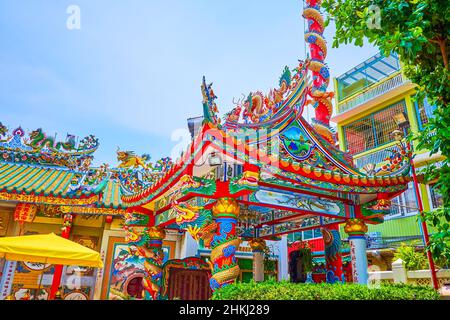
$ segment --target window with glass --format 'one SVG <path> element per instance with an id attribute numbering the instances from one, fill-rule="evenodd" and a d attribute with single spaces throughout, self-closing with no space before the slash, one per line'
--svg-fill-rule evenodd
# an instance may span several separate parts
<path id="1" fill-rule="evenodd" d="M 430 184 L 432 185 L 429 185 L 430 194 L 431 202 L 432 209 L 436 209 L 443 206 L 443 199 L 442 195 L 436 187 L 435 184 Z"/>
<path id="2" fill-rule="evenodd" d="M 373 85 L 382 81 L 400 70 L 400 65 L 398 56 L 394 53 L 386 57 L 379 53 L 372 57 L 340 76 L 336 78 L 337 83 L 338 99 L 339 102 Z"/>
<path id="3" fill-rule="evenodd" d="M 424 98 L 423 101 L 415 102 L 416 114 L 417 114 L 419 129 L 423 130 L 423 126 L 429 122 L 429 119 L 433 117 L 434 110 L 436 109 L 436 106 L 434 106 L 430 105 L 427 98 Z"/>
<path id="4" fill-rule="evenodd" d="M 303 240 L 307 240 L 311 239 L 318 238 L 322 237 L 322 234 L 319 228 L 316 229 L 306 230 L 302 232 L 302 234 Z"/>
<path id="5" fill-rule="evenodd" d="M 408 189 L 400 195 L 392 199 L 391 204 L 391 210 L 387 218 L 392 217 L 398 217 L 410 215 L 418 213 L 418 209 L 417 202 L 414 187 L 412 181 L 408 185 Z"/>
<path id="6" fill-rule="evenodd" d="M 383 145 L 392 141 L 391 133 L 399 128 L 397 119 L 404 118 L 408 121 L 405 101 L 402 100 L 368 116 L 343 127 L 346 147 L 349 152 L 354 155 Z"/>
<path id="7" fill-rule="evenodd" d="M 299 232 L 292 233 L 288 235 L 288 240 L 289 242 L 302 241 L 308 240 L 316 238 L 322 238 L 322 234 L 319 227 L 315 229 L 307 230 Z"/>
<path id="8" fill-rule="evenodd" d="M 287 238 L 288 240 L 288 242 L 293 242 L 302 240 L 302 233 L 300 232 L 296 232 L 288 234 Z"/>

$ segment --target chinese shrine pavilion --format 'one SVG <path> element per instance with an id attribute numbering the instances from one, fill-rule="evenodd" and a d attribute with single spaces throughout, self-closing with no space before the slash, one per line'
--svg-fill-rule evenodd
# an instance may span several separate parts
<path id="1" fill-rule="evenodd" d="M 188 232 L 205 247 L 211 248 L 210 266 L 211 270 L 210 287 L 214 290 L 233 282 L 240 272 L 234 255 L 241 241 L 247 241 L 254 250 L 254 269 L 260 270 L 262 261 L 259 257 L 265 240 L 275 240 L 287 233 L 320 228 L 324 239 L 328 282 L 344 281 L 338 226 L 343 223 L 350 240 L 353 282 L 367 283 L 367 264 L 364 235 L 368 223 L 382 223 L 384 214 L 389 210 L 389 200 L 403 192 L 409 180 L 409 150 L 394 149 L 387 165 L 368 165 L 363 172 L 354 167 L 351 156 L 340 151 L 336 146 L 334 133 L 329 124 L 332 112 L 331 93 L 327 91 L 330 78 L 328 69 L 324 62 L 327 54 L 326 42 L 323 38 L 324 22 L 319 10 L 320 1 L 309 0 L 303 14 L 308 23 L 308 30 L 304 36 L 310 47 L 310 56 L 293 70 L 285 67 L 276 88 L 267 94 L 257 91 L 241 98 L 223 120 L 218 117 L 217 97 L 212 88 L 204 79 L 201 88 L 203 96 L 203 122 L 186 151 L 157 181 L 137 192 L 122 195 L 123 205 L 127 207 L 126 226 L 130 243 L 138 245 L 140 254 L 147 259 L 147 275 L 145 288 L 153 299 L 160 298 L 161 274 L 161 243 L 166 230 L 175 229 Z M 315 117 L 310 125 L 301 114 L 308 104 L 315 109 Z"/>
<path id="2" fill-rule="evenodd" d="M 263 280 L 263 252 L 266 240 L 277 241 L 285 234 L 319 228 L 323 234 L 327 283 L 350 281 L 368 284 L 365 234 L 368 224 L 383 223 L 383 217 L 389 210 L 390 200 L 404 191 L 409 181 L 410 151 L 395 147 L 387 164 L 369 164 L 361 171 L 354 166 L 351 156 L 336 148 L 335 134 L 329 123 L 333 110 L 331 99 L 334 95 L 326 90 L 330 80 L 329 70 L 324 61 L 327 55 L 327 46 L 323 37 L 324 21 L 319 10 L 321 0 L 307 0 L 303 15 L 309 24 L 305 37 L 311 53 L 293 69 L 285 66 L 276 88 L 265 94 L 259 91 L 253 92 L 234 102 L 234 108 L 221 119 L 212 85 L 203 78 L 201 89 L 203 96 L 203 120 L 200 126 L 192 129 L 193 140 L 177 161 L 166 158 L 150 164 L 147 156 L 138 157 L 132 152 L 118 150 L 119 168 L 109 168 L 108 164 L 95 169 L 91 167 L 92 155 L 98 146 L 97 138 L 89 136 L 76 143 L 72 135 L 64 142 L 57 142 L 39 129 L 27 135 L 20 127 L 9 133 L 5 126 L 0 126 L 0 200 L 18 203 L 14 218 L 22 223 L 32 221 L 38 206 L 53 206 L 65 216 L 63 236 L 69 233 L 73 215 L 88 214 L 123 217 L 128 243 L 137 248 L 136 254 L 145 261 L 144 292 L 147 299 L 167 299 L 167 289 L 162 244 L 168 230 L 189 234 L 204 247 L 212 250 L 208 262 L 188 259 L 176 262 L 184 269 L 208 269 L 210 286 L 213 291 L 235 281 L 240 271 L 235 255 L 241 242 L 247 241 L 253 251 L 255 281 Z M 342 267 L 340 224 L 349 235 L 352 279 L 345 279 Z M 313 107 L 316 115 L 309 124 L 302 115 L 306 107 Z M 51 297 L 59 286 L 60 272 L 55 277 Z"/>

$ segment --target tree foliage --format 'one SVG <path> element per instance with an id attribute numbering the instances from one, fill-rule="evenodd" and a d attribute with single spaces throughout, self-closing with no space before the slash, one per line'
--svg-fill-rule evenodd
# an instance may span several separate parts
<path id="1" fill-rule="evenodd" d="M 357 0 L 324 0 L 322 5 L 328 13 L 327 23 L 333 19 L 336 25 L 336 32 L 333 42 L 333 47 L 337 47 L 341 44 L 347 44 L 352 43 L 358 46 L 362 46 L 365 39 L 379 48 L 381 52 L 385 55 L 395 52 L 399 55 L 405 75 L 418 86 L 415 99 L 420 101 L 426 96 L 430 104 L 436 106 L 434 116 L 420 133 L 412 138 L 418 140 L 417 150 L 429 150 L 431 155 L 439 152 L 446 157 L 441 167 L 430 170 L 427 179 L 438 178 L 436 188 L 443 197 L 443 207 L 436 211 L 424 214 L 425 220 L 435 227 L 437 231 L 431 237 L 429 248 L 435 257 L 445 257 L 450 261 L 450 161 L 450 75 L 448 63 L 449 49 L 450 17 L 450 2 L 446 0 L 375 0 L 371 1 Z"/>
<path id="2" fill-rule="evenodd" d="M 429 267 L 426 257 L 424 253 L 420 251 L 416 251 L 413 246 L 408 246 L 402 243 L 402 245 L 398 248 L 394 254 L 393 261 L 400 259 L 404 261 L 406 269 L 411 271 L 414 270 L 420 270 L 425 269 Z"/>
<path id="3" fill-rule="evenodd" d="M 274 249 L 273 245 L 267 245 L 263 251 L 264 256 L 264 260 L 263 261 L 265 274 L 270 278 L 275 277 L 276 273 L 276 262 L 273 258 L 274 253 Z"/>

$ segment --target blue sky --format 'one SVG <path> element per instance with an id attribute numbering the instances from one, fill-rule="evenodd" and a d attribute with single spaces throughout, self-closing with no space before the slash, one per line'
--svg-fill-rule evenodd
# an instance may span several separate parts
<path id="1" fill-rule="evenodd" d="M 201 79 L 204 74 L 213 83 L 221 114 L 231 109 L 233 97 L 256 90 L 267 91 L 276 85 L 284 65 L 295 67 L 298 59 L 303 59 L 305 54 L 303 35 L 304 21 L 301 17 L 302 3 L 298 0 L 158 0 L 57 0 L 0 0 L 0 121 L 11 129 L 20 125 L 27 130 L 41 127 L 49 134 L 64 140 L 67 132 L 82 137 L 94 133 L 100 140 L 101 145 L 96 154 L 96 164 L 107 162 L 116 164 L 115 151 L 117 147 L 151 155 L 154 160 L 170 154 L 173 147 L 179 143 L 171 140 L 172 131 L 186 127 L 186 118 L 201 115 Z M 329 50 L 327 61 L 333 77 L 341 74 L 377 52 L 371 45 L 360 48 L 349 46 Z M 70 30 L 66 27 L 67 9 L 71 5 L 78 5 L 81 11 L 81 30 Z M 325 33 L 330 45 L 334 27 L 330 26 Z"/>

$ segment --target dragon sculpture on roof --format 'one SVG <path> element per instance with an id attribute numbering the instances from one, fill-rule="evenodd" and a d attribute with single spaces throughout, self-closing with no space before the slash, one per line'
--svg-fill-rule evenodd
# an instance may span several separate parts
<path id="1" fill-rule="evenodd" d="M 82 139 L 77 144 L 75 135 L 67 134 L 66 142 L 59 141 L 55 143 L 55 138 L 45 134 L 41 128 L 32 131 L 27 135 L 25 131 L 20 127 L 9 132 L 6 126 L 0 123 L 0 152 L 2 152 L 2 161 L 8 162 L 32 164 L 65 167 L 74 170 L 84 171 L 89 168 L 93 159 L 92 155 L 97 149 L 99 145 L 98 139 L 93 134 Z"/>

